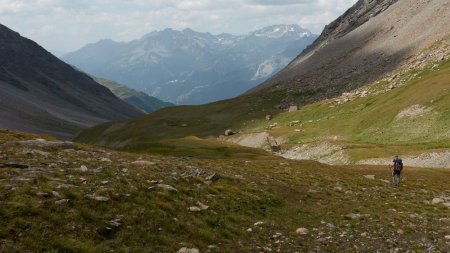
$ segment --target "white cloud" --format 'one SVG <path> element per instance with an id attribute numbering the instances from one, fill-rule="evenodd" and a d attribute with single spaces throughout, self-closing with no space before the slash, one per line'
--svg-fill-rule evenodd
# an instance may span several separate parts
<path id="1" fill-rule="evenodd" d="M 328 23 L 337 17 L 357 1 L 355 0 L 127 0 L 12 0 L 0 0 L 0 23 L 4 24 L 39 43 L 53 52 L 66 52 L 74 50 L 86 44 L 106 38 L 122 41 L 130 41 L 154 30 L 161 30 L 168 27 L 178 29 L 191 28 L 201 32 L 242 34 L 264 26 L 283 23 L 287 24 L 296 23 L 317 33 Z"/>

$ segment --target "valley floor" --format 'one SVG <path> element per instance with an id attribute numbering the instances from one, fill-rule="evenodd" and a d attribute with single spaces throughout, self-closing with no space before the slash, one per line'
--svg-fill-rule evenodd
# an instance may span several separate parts
<path id="1" fill-rule="evenodd" d="M 405 168 L 402 184 L 398 189 L 390 186 L 390 172 L 386 166 L 331 166 L 309 161 L 293 161 L 270 156 L 257 160 L 235 159 L 193 159 L 186 157 L 155 156 L 125 153 L 66 142 L 44 140 L 37 136 L 0 130 L 0 252 L 450 252 L 450 170 Z"/>

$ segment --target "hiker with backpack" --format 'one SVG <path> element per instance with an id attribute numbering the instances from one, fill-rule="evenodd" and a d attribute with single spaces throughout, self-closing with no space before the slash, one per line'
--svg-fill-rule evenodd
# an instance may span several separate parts
<path id="1" fill-rule="evenodd" d="M 392 169 L 392 183 L 394 187 L 399 186 L 400 182 L 400 175 L 403 168 L 403 163 L 401 158 L 397 155 L 394 157 L 393 164 L 391 167 Z"/>

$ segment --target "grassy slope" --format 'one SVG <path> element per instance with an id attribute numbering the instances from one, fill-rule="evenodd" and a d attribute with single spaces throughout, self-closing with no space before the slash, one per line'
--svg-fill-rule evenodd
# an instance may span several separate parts
<path id="1" fill-rule="evenodd" d="M 200 147 L 208 146 L 212 143 L 204 144 L 202 140 L 196 139 L 190 143 L 185 139 L 178 142 L 174 140 L 188 136 L 206 137 L 221 135 L 226 128 L 231 128 L 245 132 L 255 132 L 266 131 L 267 125 L 277 122 L 280 127 L 273 129 L 270 133 L 275 136 L 287 136 L 289 140 L 285 148 L 298 144 L 319 142 L 325 140 L 344 145 L 353 162 L 361 159 L 390 156 L 394 153 L 413 154 L 432 149 L 450 148 L 450 65 L 448 60 L 435 69 L 428 68 L 420 72 L 407 73 L 403 78 L 414 77 L 403 86 L 386 93 L 356 99 L 350 102 L 333 107 L 326 101 L 304 106 L 296 113 L 280 113 L 271 122 L 265 121 L 265 115 L 279 113 L 269 109 L 280 101 L 282 94 L 268 94 L 258 97 L 242 97 L 201 106 L 191 106 L 167 108 L 133 121 L 117 124 L 110 123 L 94 127 L 83 132 L 77 137 L 77 141 L 117 147 L 135 151 L 155 152 L 165 154 L 188 152 L 195 155 L 196 144 Z M 432 112 L 415 118 L 394 119 L 399 112 L 416 104 L 432 108 Z M 384 88 L 390 83 L 382 82 L 368 88 L 373 92 Z M 302 122 L 301 132 L 294 132 L 299 126 L 287 127 L 288 123 L 297 120 Z M 200 148 L 197 153 L 201 156 L 208 148 Z M 214 147 L 216 155 L 221 151 Z M 224 145 L 218 142 L 216 146 Z"/>
<path id="2" fill-rule="evenodd" d="M 227 144 L 199 139 L 191 136 L 203 138 L 223 134 L 226 129 L 235 129 L 252 121 L 263 117 L 267 114 L 279 112 L 272 109 L 272 105 L 278 103 L 282 98 L 278 95 L 238 97 L 234 99 L 221 101 L 201 106 L 182 106 L 165 108 L 135 120 L 121 123 L 108 123 L 96 126 L 84 131 L 75 138 L 79 142 L 99 144 L 137 152 L 156 152 L 162 154 L 172 154 L 173 149 L 178 153 L 193 154 L 193 148 L 200 147 L 198 155 L 203 156 L 204 152 L 209 153 L 211 148 L 215 150 L 222 147 L 226 148 Z"/>
<path id="3" fill-rule="evenodd" d="M 450 175 L 448 170 L 409 169 L 405 171 L 405 181 L 401 188 L 393 189 L 388 184 L 389 172 L 383 167 L 332 167 L 313 162 L 288 161 L 269 156 L 263 161 L 247 161 L 239 159 L 216 160 L 200 159 L 187 160 L 174 158 L 123 153 L 78 145 L 72 147 L 32 146 L 9 141 L 26 140 L 37 136 L 0 131 L 0 163 L 11 161 L 29 164 L 33 169 L 0 168 L 0 252 L 166 252 L 176 252 L 182 247 L 197 247 L 202 252 L 269 252 L 269 250 L 283 252 L 388 252 L 395 248 L 400 252 L 412 251 L 419 252 L 447 252 L 450 246 L 444 237 L 450 229 L 449 209 L 442 204 L 434 205 L 428 203 L 435 197 L 450 197 L 448 183 Z M 178 189 L 178 193 L 171 193 L 156 187 L 152 180 L 159 180 Z M 186 209 L 198 201 L 208 205 L 210 209 L 200 212 L 191 212 Z M 204 176 L 219 172 L 220 180 L 206 185 Z M 101 202 L 88 198 L 90 194 L 109 197 L 109 201 Z M 301 226 L 309 229 L 308 235 L 299 235 L 294 232 Z M 138 159 L 150 161 L 148 165 L 134 165 L 130 163 Z M 87 173 L 76 170 L 82 165 L 88 166 Z M 376 180 L 365 179 L 366 174 L 375 174 Z M 59 199 L 69 199 L 68 203 L 56 204 Z M 30 149 L 48 152 L 46 156 L 41 152 L 29 153 Z M 264 222 L 260 227 L 253 224 L 258 221 Z M 204 175 L 196 176 L 198 170 L 203 171 Z"/>
<path id="4" fill-rule="evenodd" d="M 299 144 L 315 142 L 325 140 L 346 145 L 348 151 L 355 160 L 370 157 L 377 157 L 399 153 L 412 152 L 431 149 L 450 148 L 450 61 L 441 63 L 439 67 L 434 69 L 428 68 L 423 71 L 410 73 L 406 76 L 416 76 L 405 85 L 386 93 L 357 99 L 341 105 L 331 106 L 328 100 L 303 107 L 298 112 L 290 113 L 283 113 L 276 116 L 271 123 L 277 122 L 282 126 L 271 131 L 276 136 L 285 135 L 289 136 L 289 144 Z M 417 104 L 432 109 L 431 112 L 418 117 L 405 117 L 397 120 L 396 115 L 405 109 Z M 246 131 L 263 131 L 268 124 L 265 120 L 260 120 L 246 127 Z M 384 82 L 369 87 L 374 92 L 389 84 Z M 302 126 L 287 127 L 288 123 L 297 120 L 303 122 Z M 294 131 L 300 128 L 301 132 Z"/>

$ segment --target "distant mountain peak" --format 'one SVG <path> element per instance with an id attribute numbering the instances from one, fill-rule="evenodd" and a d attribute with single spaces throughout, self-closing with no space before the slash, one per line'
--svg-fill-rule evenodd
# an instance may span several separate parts
<path id="1" fill-rule="evenodd" d="M 263 28 L 255 31 L 250 34 L 259 37 L 276 38 L 280 38 L 286 36 L 297 36 L 302 38 L 303 37 L 311 36 L 312 34 L 311 32 L 295 24 L 288 25 L 284 24 L 280 24 L 282 25 L 274 25 Z"/>
<path id="2" fill-rule="evenodd" d="M 94 48 L 85 48 L 65 56 L 64 59 L 83 70 L 93 75 L 100 76 L 126 84 L 139 91 L 143 91 L 164 100 L 179 104 L 198 104 L 228 98 L 239 95 L 272 75 L 285 66 L 317 37 L 306 30 L 297 25 L 278 25 L 265 28 L 243 35 L 222 34 L 216 35 L 209 33 L 198 32 L 189 28 L 180 31 L 169 28 L 161 31 L 151 32 L 140 39 L 113 47 L 99 45 Z M 185 80 L 176 83 L 172 80 Z"/>

